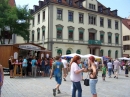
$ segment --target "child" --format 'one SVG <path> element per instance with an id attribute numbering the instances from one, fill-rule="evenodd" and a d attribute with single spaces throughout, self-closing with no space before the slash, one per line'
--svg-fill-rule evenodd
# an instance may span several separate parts
<path id="1" fill-rule="evenodd" d="M 82 70 L 83 67 L 83 65 L 82 61 L 79 65 L 79 66 Z M 83 76 L 83 71 L 82 74 L 82 81 L 84 81 Z"/>
<path id="2" fill-rule="evenodd" d="M 128 62 L 125 67 L 125 76 L 128 77 L 129 71 L 129 67 Z"/>
<path id="3" fill-rule="evenodd" d="M 107 70 L 105 65 L 103 63 L 102 66 L 102 78 L 104 82 L 105 80 L 106 74 L 106 70 Z"/>

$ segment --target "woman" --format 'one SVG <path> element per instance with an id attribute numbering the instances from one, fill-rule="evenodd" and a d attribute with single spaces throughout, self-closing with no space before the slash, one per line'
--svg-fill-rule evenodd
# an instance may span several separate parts
<path id="1" fill-rule="evenodd" d="M 81 74 L 84 70 L 84 68 L 80 69 L 81 68 L 77 65 L 80 64 L 81 57 L 76 55 L 77 56 L 74 56 L 72 61 L 70 65 L 71 65 L 71 69 L 70 73 L 71 71 L 70 78 L 73 84 L 72 95 L 72 97 L 76 97 L 76 91 L 77 89 L 78 91 L 78 96 L 77 97 L 82 97 L 82 90 L 80 82 L 82 79 L 82 75 Z"/>
<path id="2" fill-rule="evenodd" d="M 27 70 L 27 59 L 24 57 L 22 64 L 22 69 L 24 74 L 23 77 L 25 76 L 26 78 Z"/>
<path id="3" fill-rule="evenodd" d="M 32 68 L 32 76 L 36 77 L 37 72 L 37 68 L 36 64 L 37 66 L 37 61 L 35 56 L 34 55 L 32 62 L 31 60 Z"/>
<path id="4" fill-rule="evenodd" d="M 0 65 L 0 97 L 1 97 L 1 90 L 3 83 L 4 77 L 3 68 L 1 64 Z"/>
<path id="5" fill-rule="evenodd" d="M 11 56 L 8 61 L 10 73 L 10 78 L 13 78 L 13 61 L 12 63 L 13 59 L 13 56 Z"/>
<path id="6" fill-rule="evenodd" d="M 88 64 L 89 64 L 90 76 L 89 74 L 90 79 L 89 83 L 92 95 L 94 96 L 92 97 L 97 97 L 96 88 L 96 84 L 98 80 L 97 77 L 97 72 L 98 74 L 97 68 L 94 62 L 95 62 L 95 58 L 92 56 L 90 56 L 88 60 L 89 61 Z"/>
<path id="7" fill-rule="evenodd" d="M 42 58 L 41 65 L 42 77 L 44 77 L 45 67 L 45 62 L 43 56 Z"/>
<path id="8" fill-rule="evenodd" d="M 129 71 L 129 66 L 127 61 L 125 68 L 125 76 L 128 77 Z"/>
<path id="9" fill-rule="evenodd" d="M 107 62 L 108 72 L 109 78 L 111 78 L 111 74 L 113 69 L 113 65 L 110 59 L 108 63 Z"/>

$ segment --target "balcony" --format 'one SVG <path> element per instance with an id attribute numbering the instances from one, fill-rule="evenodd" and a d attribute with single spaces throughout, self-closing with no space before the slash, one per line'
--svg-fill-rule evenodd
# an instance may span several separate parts
<path id="1" fill-rule="evenodd" d="M 99 40 L 88 40 L 88 44 L 91 45 L 101 45 L 102 42 Z"/>

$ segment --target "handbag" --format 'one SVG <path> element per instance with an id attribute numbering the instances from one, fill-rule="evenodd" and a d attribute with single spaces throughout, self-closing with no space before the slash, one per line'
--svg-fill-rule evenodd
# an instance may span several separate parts
<path id="1" fill-rule="evenodd" d="M 86 79 L 84 80 L 84 84 L 85 86 L 89 86 L 89 77 L 88 79 L 89 74 L 88 72 L 88 75 Z"/>

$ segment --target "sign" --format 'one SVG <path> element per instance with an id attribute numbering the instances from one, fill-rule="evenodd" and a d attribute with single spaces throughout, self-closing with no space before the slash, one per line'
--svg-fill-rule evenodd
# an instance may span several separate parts
<path id="1" fill-rule="evenodd" d="M 18 59 L 18 53 L 16 51 L 14 54 L 14 59 Z"/>
<path id="2" fill-rule="evenodd" d="M 41 48 L 33 45 L 19 45 L 19 48 L 23 49 L 34 50 L 41 50 Z"/>

